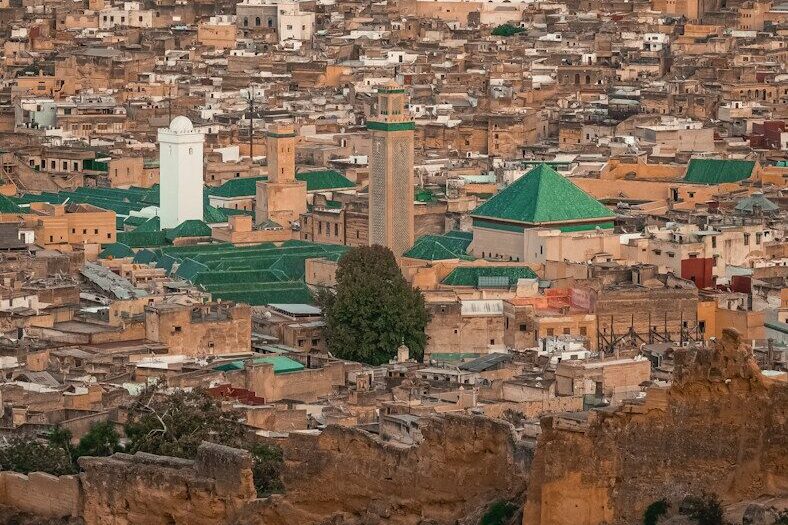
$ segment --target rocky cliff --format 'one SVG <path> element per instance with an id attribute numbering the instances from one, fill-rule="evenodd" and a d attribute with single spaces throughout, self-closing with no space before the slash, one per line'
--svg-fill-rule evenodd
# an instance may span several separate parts
<path id="1" fill-rule="evenodd" d="M 646 506 L 660 499 L 677 500 L 686 495 L 704 491 L 716 493 L 727 502 L 788 493 L 788 385 L 765 379 L 735 330 L 725 330 L 721 339 L 709 349 L 680 351 L 676 358 L 677 368 L 674 383 L 668 388 L 651 388 L 643 402 L 625 405 L 614 411 L 599 410 L 582 415 L 555 416 L 544 419 L 533 463 L 523 521 L 524 525 L 583 525 L 640 523 Z"/>
<path id="2" fill-rule="evenodd" d="M 86 525 L 231 525 L 388 524 L 397 525 L 477 523 L 480 515 L 493 503 L 501 500 L 522 501 L 532 450 L 519 441 L 510 424 L 482 417 L 447 415 L 421 419 L 423 440 L 419 445 L 403 446 L 383 443 L 361 430 L 331 426 L 319 435 L 294 435 L 276 444 L 283 445 L 285 494 L 257 500 L 252 480 L 251 459 L 248 452 L 203 442 L 194 461 L 138 453 L 133 455 L 119 453 L 105 458 L 85 457 L 79 459 L 83 472 L 78 476 L 0 474 L 0 520 L 19 511 L 54 521 L 83 520 Z"/>
<path id="3" fill-rule="evenodd" d="M 249 452 L 209 443 L 203 443 L 198 450 L 197 461 L 192 461 L 141 453 L 133 455 L 117 454 L 107 458 L 85 457 L 78 459 L 82 468 L 81 481 L 83 506 L 81 515 L 87 525 L 127 525 L 136 524 L 167 525 L 213 525 L 233 522 L 239 510 L 256 497 L 251 468 L 252 462 Z"/>
<path id="4" fill-rule="evenodd" d="M 330 427 L 318 436 L 291 436 L 285 445 L 285 496 L 261 501 L 250 507 L 240 523 L 261 525 L 310 524 L 322 523 L 415 525 L 420 523 L 453 524 L 470 516 L 476 516 L 494 501 L 512 499 L 523 496 L 532 450 L 519 442 L 510 424 L 482 417 L 446 415 L 425 420 L 422 430 L 424 441 L 417 446 L 405 447 L 381 443 L 362 431 L 340 427 Z"/>

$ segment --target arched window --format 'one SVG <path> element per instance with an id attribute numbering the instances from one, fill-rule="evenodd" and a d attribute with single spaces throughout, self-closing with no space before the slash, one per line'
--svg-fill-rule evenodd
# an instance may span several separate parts
<path id="1" fill-rule="evenodd" d="M 261 25 L 261 19 L 260 17 L 256 17 L 255 21 L 255 25 L 258 27 L 262 26 Z"/>

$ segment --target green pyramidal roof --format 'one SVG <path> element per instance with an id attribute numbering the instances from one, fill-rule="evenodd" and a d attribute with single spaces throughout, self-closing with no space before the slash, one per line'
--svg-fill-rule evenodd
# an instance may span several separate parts
<path id="1" fill-rule="evenodd" d="M 472 212 L 471 216 L 489 218 L 504 221 L 531 224 L 548 224 L 611 218 L 615 215 L 602 204 L 544 163 L 531 170 L 505 189 L 491 198 Z"/>

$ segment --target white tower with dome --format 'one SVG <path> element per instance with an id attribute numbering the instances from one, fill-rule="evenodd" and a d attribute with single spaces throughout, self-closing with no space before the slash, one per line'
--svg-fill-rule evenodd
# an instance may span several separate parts
<path id="1" fill-rule="evenodd" d="M 174 228 L 186 220 L 203 219 L 203 151 L 204 137 L 202 133 L 194 129 L 191 121 L 186 116 L 178 116 L 173 119 L 168 128 L 160 128 L 157 132 L 160 152 L 160 201 L 159 205 L 160 225 L 162 229 Z"/>

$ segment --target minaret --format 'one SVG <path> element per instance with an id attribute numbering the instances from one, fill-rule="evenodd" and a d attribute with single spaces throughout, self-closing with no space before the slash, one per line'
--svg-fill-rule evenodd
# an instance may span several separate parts
<path id="1" fill-rule="evenodd" d="M 367 127 L 371 134 L 372 142 L 369 160 L 369 243 L 388 246 L 398 258 L 414 244 L 414 198 L 413 194 L 414 144 L 414 132 L 415 126 L 406 107 L 407 100 L 406 91 L 395 84 L 378 90 L 378 114 L 368 120 Z"/>
<path id="2" fill-rule="evenodd" d="M 307 209 L 307 199 L 306 182 L 295 180 L 295 148 L 296 136 L 293 125 L 288 123 L 274 123 L 266 134 L 267 149 L 268 181 L 257 182 L 255 218 L 257 225 L 271 220 L 286 228 L 291 228 L 294 222 L 299 220 L 301 214 L 306 213 Z"/>
<path id="3" fill-rule="evenodd" d="M 178 116 L 173 119 L 168 128 L 159 128 L 158 135 L 160 162 L 160 212 L 160 225 L 162 229 L 175 228 L 184 221 L 195 219 L 202 220 L 204 207 L 203 198 L 203 154 L 204 134 L 194 130 L 191 120 L 184 116 Z"/>

